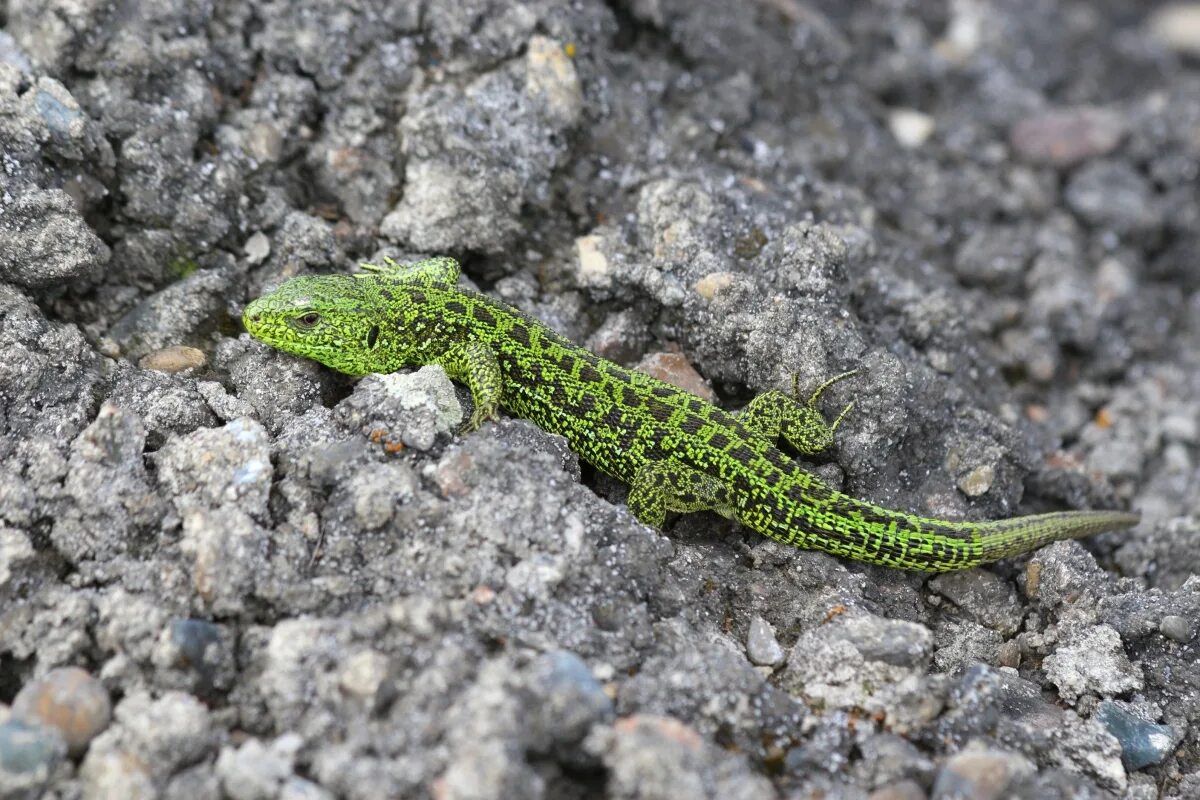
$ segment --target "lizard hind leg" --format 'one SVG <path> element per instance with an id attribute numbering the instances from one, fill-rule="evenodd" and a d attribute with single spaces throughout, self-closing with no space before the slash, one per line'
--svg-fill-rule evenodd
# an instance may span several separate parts
<path id="1" fill-rule="evenodd" d="M 653 462 L 644 465 L 633 480 L 627 500 L 628 508 L 641 523 L 662 529 L 668 511 L 688 513 L 705 510 L 715 511 L 727 517 L 733 517 L 734 503 L 731 488 L 716 478 L 696 469 L 673 461 Z"/>
<path id="2" fill-rule="evenodd" d="M 742 422 L 760 434 L 772 440 L 782 438 L 803 455 L 814 455 L 826 451 L 833 443 L 833 434 L 853 407 L 853 402 L 849 403 L 830 424 L 817 407 L 818 400 L 829 387 L 842 380 L 858 374 L 860 370 L 854 370 L 831 377 L 816 388 L 806 402 L 799 399 L 798 375 L 793 376 L 793 396 L 774 390 L 756 396 L 740 414 Z"/>

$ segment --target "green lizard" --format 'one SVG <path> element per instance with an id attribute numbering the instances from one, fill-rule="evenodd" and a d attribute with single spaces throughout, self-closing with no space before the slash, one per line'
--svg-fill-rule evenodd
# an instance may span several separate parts
<path id="1" fill-rule="evenodd" d="M 364 274 L 298 277 L 246 306 L 243 322 L 250 334 L 271 346 L 353 376 L 391 372 L 407 366 L 438 364 L 470 389 L 475 409 L 465 429 L 473 430 L 503 409 L 566 438 L 574 452 L 598 469 L 630 485 L 627 505 L 638 520 L 661 529 L 667 512 L 715 511 L 779 541 L 879 565 L 934 572 L 967 568 L 1033 549 L 1049 542 L 1133 526 L 1140 516 L 1116 511 L 1069 511 L 982 522 L 940 520 L 889 510 L 836 491 L 775 446 L 780 436 L 802 454 L 816 454 L 828 448 L 849 406 L 830 425 L 816 406 L 827 387 L 852 373 L 828 380 L 804 402 L 777 390 L 760 394 L 741 413 L 731 414 L 672 385 L 597 357 L 521 312 L 494 299 L 456 286 L 460 266 L 451 258 L 435 258 L 404 266 L 388 259 L 383 266 L 364 264 Z"/>

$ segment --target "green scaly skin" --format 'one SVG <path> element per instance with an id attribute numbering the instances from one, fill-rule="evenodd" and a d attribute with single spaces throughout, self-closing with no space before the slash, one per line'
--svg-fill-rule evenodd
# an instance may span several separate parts
<path id="1" fill-rule="evenodd" d="M 503 409 L 566 438 L 574 452 L 598 469 L 631 485 L 627 505 L 640 521 L 661 528 L 667 512 L 715 511 L 773 539 L 873 564 L 932 572 L 968 568 L 1033 549 L 1050 542 L 1136 525 L 1139 515 L 1114 511 L 1057 512 L 989 522 L 958 522 L 926 518 L 883 508 L 835 491 L 775 446 L 780 436 L 803 454 L 820 453 L 832 444 L 834 431 L 849 407 L 830 425 L 815 407 L 821 393 L 841 375 L 821 386 L 805 403 L 777 390 L 758 396 L 739 414 L 728 413 L 674 386 L 600 358 L 508 305 L 456 286 L 460 266 L 451 258 L 436 258 L 409 265 L 363 265 L 367 273 L 296 278 L 246 307 L 245 329 L 266 344 L 354 376 L 390 372 L 415 365 L 438 364 L 471 390 L 475 410 L 465 429 L 473 430 Z"/>

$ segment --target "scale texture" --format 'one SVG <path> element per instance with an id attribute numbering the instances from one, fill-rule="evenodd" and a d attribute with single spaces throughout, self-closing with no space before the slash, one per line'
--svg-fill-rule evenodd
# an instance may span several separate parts
<path id="1" fill-rule="evenodd" d="M 1037 548 L 1047 543 L 1136 525 L 1139 515 L 1116 511 L 1068 511 L 983 522 L 959 522 L 925 518 L 876 506 L 834 490 L 776 446 L 781 437 L 802 454 L 817 454 L 831 445 L 838 421 L 828 424 L 815 405 L 827 383 L 804 402 L 778 391 L 759 395 L 740 414 L 729 413 L 677 387 L 600 358 L 510 306 L 456 286 L 460 266 L 451 258 L 436 258 L 409 265 L 364 265 L 364 274 L 298 277 L 247 306 L 243 317 L 247 331 L 266 344 L 355 376 L 435 363 L 471 390 L 475 408 L 466 430 L 474 429 L 502 409 L 566 438 L 574 452 L 596 468 L 631 485 L 628 506 L 639 520 L 661 528 L 667 512 L 715 511 L 775 540 L 874 564 L 932 572 L 964 569 Z"/>

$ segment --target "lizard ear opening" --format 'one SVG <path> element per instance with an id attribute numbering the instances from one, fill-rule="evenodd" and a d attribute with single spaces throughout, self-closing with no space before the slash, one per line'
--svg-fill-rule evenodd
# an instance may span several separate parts
<path id="1" fill-rule="evenodd" d="M 368 348 L 373 348 L 377 341 L 379 333 L 379 326 L 374 324 L 370 329 L 367 335 L 366 344 Z"/>

